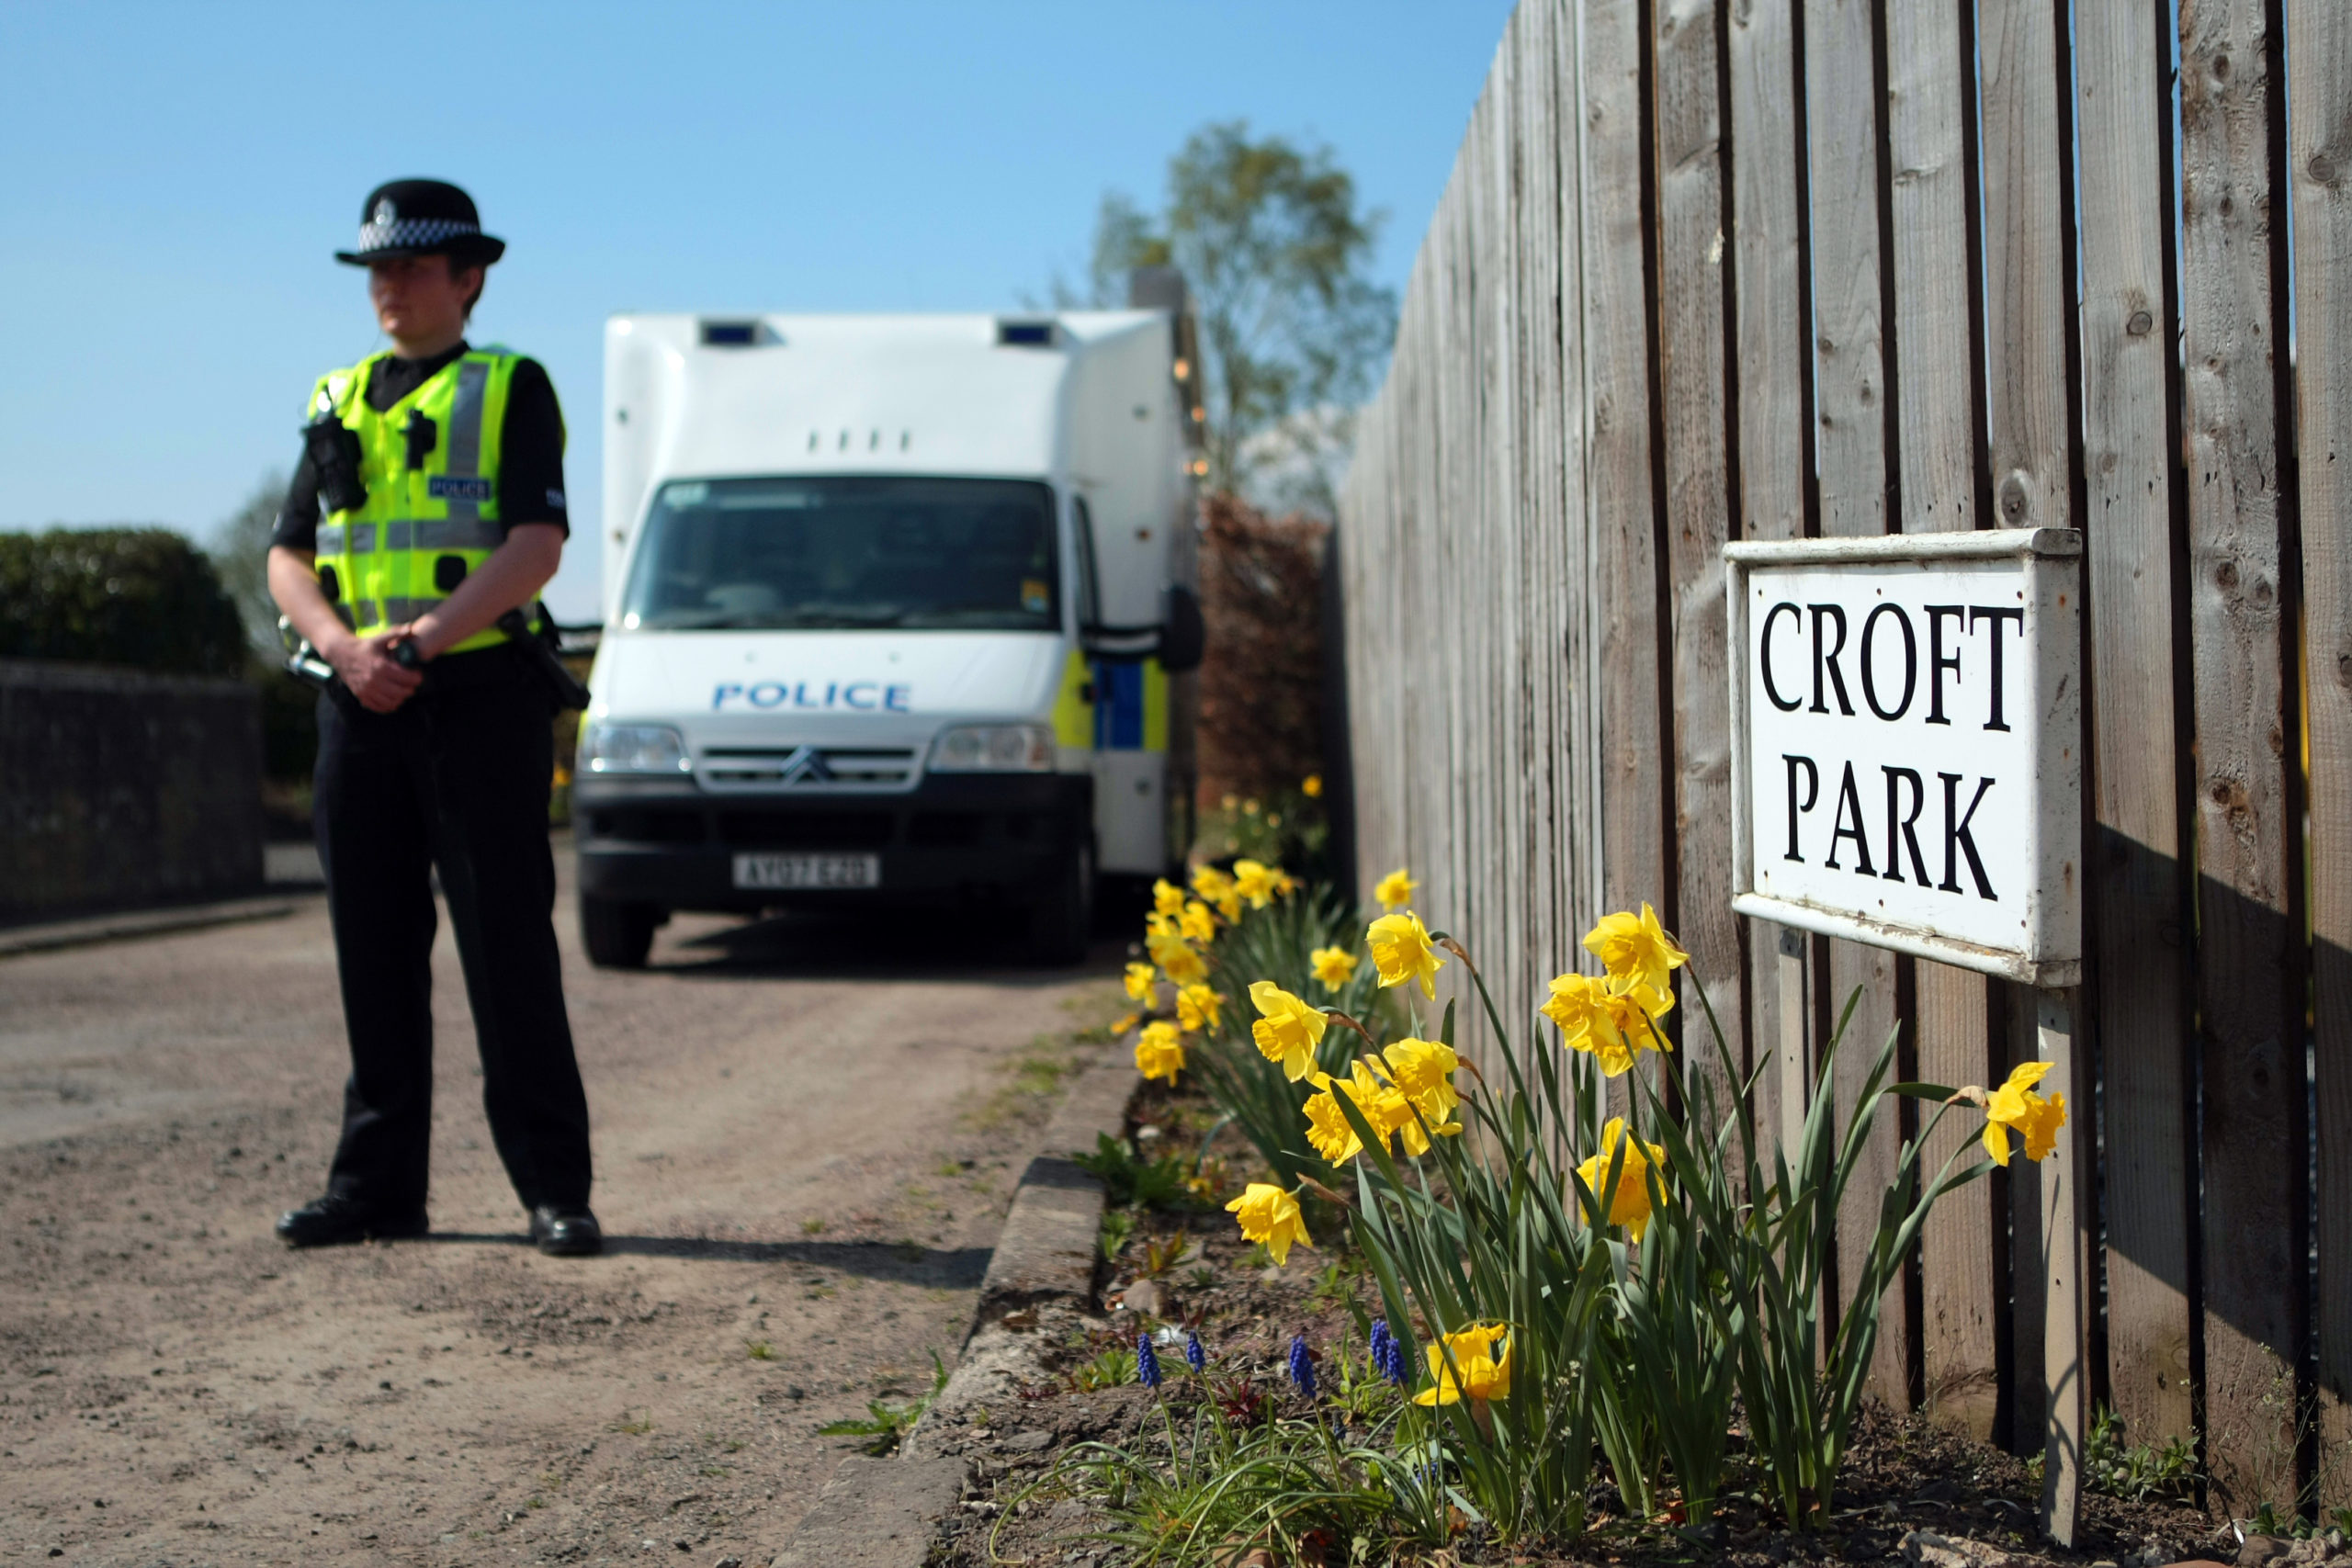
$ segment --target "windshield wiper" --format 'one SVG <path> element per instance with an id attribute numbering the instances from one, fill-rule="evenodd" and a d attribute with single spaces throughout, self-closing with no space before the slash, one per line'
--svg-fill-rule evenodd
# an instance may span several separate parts
<path id="1" fill-rule="evenodd" d="M 644 620 L 639 624 L 648 630 L 695 629 L 735 629 L 756 628 L 767 624 L 763 615 L 741 612 L 696 612 L 685 611 Z"/>
<path id="2" fill-rule="evenodd" d="M 908 613 L 902 610 L 861 612 L 827 610 L 800 613 L 771 610 L 756 612 L 682 611 L 641 622 L 644 630 L 732 629 L 868 629 L 898 626 Z"/>
<path id="3" fill-rule="evenodd" d="M 903 620 L 907 613 L 901 609 L 864 613 L 847 611 L 827 610 L 782 615 L 768 624 L 780 628 L 849 628 L 865 629 L 896 626 Z"/>

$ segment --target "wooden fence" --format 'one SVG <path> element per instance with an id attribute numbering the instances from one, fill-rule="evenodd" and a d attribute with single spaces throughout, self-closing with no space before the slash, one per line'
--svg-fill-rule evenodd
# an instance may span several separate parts
<path id="1" fill-rule="evenodd" d="M 2034 1040 L 2019 995 L 1979 976 L 1733 917 L 1722 546 L 1726 540 L 2046 525 L 2084 530 L 2087 976 L 2079 1010 L 2088 1070 L 2068 1096 L 2098 1154 L 2088 1393 L 2122 1415 L 2131 1441 L 2195 1440 L 2218 1506 L 2352 1502 L 2352 4 L 2309 0 L 1524 0 L 1508 28 L 1408 287 L 1390 378 L 1364 422 L 1338 530 L 1360 872 L 1411 864 L 1425 914 L 1458 932 L 1523 1016 L 1597 913 L 1652 899 L 1684 939 L 1746 1063 L 1813 1041 L 1855 987 L 1866 1036 L 1901 1027 L 1907 1077 L 1995 1083 Z M 1876 1384 L 1886 1397 L 2027 1450 L 2040 1446 L 2042 1256 L 2031 1181 L 1994 1179 L 1950 1201 L 1887 1307 Z"/>

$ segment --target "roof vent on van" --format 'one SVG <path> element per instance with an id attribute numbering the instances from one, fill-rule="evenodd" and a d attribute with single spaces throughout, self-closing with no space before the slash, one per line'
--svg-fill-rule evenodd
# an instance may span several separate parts
<path id="1" fill-rule="evenodd" d="M 1055 324 L 1050 321 L 1001 320 L 998 323 L 997 343 L 1001 346 L 1052 347 L 1055 340 Z"/>
<path id="2" fill-rule="evenodd" d="M 700 343 L 706 347 L 745 347 L 773 344 L 782 340 L 759 321 L 704 319 L 700 324 Z"/>

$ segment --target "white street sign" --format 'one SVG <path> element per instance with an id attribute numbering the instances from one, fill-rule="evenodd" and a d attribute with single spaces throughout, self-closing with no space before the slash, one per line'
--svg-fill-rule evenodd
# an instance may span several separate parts
<path id="1" fill-rule="evenodd" d="M 1727 545 L 1734 739 L 1734 908 L 1743 913 L 2051 987 L 2077 984 L 2080 967 L 2081 761 L 2078 661 L 2079 533 L 2036 529 Z"/>

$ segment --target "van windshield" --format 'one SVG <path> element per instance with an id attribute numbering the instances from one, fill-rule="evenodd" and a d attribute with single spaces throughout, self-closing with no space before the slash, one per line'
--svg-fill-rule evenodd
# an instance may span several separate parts
<path id="1" fill-rule="evenodd" d="M 863 628 L 1054 631 L 1059 626 L 1056 537 L 1051 491 L 1044 483 L 1012 480 L 881 477 L 672 480 L 656 496 L 630 579 L 622 625 L 643 629 Z"/>

